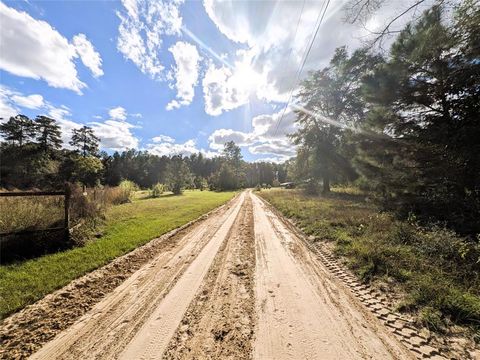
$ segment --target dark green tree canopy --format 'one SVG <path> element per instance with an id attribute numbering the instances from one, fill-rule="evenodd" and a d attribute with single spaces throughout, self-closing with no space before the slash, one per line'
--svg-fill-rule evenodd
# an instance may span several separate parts
<path id="1" fill-rule="evenodd" d="M 37 116 L 35 120 L 36 139 L 38 142 L 42 150 L 46 151 L 54 149 L 58 149 L 62 147 L 61 132 L 60 127 L 55 120 L 46 116 Z"/>
<path id="2" fill-rule="evenodd" d="M 13 145 L 17 145 L 21 146 L 31 140 L 35 135 L 35 127 L 33 121 L 26 116 L 19 114 L 14 117 L 10 117 L 10 118 L 7 122 L 0 124 L 0 133 L 2 133 L 6 141 L 10 141 Z"/>
<path id="3" fill-rule="evenodd" d="M 70 144 L 85 157 L 89 155 L 94 156 L 98 154 L 99 143 L 100 139 L 95 135 L 93 129 L 87 126 L 83 126 L 82 128 L 77 129 L 73 129 L 72 134 L 72 138 Z"/>

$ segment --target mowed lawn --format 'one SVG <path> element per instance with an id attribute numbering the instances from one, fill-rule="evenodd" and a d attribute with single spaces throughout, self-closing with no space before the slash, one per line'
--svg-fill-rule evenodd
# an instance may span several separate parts
<path id="1" fill-rule="evenodd" d="M 159 198 L 151 199 L 141 197 L 131 203 L 114 206 L 107 211 L 107 218 L 102 237 L 88 243 L 84 246 L 30 260 L 23 262 L 4 266 L 0 266 L 0 319 L 34 302 L 55 290 L 67 284 L 72 280 L 79 277 L 144 244 L 151 240 L 198 217 L 231 199 L 236 192 L 187 191 L 182 195 L 178 196 L 166 195 Z"/>

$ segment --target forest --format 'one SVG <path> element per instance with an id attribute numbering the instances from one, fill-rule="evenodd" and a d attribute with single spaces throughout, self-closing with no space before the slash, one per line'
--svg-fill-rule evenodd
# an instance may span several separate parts
<path id="1" fill-rule="evenodd" d="M 24 115 L 19 114 L 0 125 L 0 131 L 4 140 L 1 144 L 2 160 L 0 167 L 0 187 L 8 189 L 55 189 L 62 188 L 65 182 L 78 183 L 89 187 L 106 185 L 115 187 L 123 180 L 130 180 L 143 189 L 148 189 L 157 184 L 166 184 L 177 193 L 183 188 L 190 188 L 220 190 L 230 190 L 245 187 L 252 187 L 258 184 L 266 186 L 285 181 L 286 173 L 285 166 L 266 162 L 250 163 L 243 161 L 240 148 L 232 142 L 226 143 L 222 154 L 213 158 L 207 158 L 201 153 L 184 156 L 180 155 L 160 156 L 133 149 L 111 154 L 99 150 L 100 140 L 88 126 L 72 130 L 71 150 L 63 147 L 61 130 L 55 119 L 44 116 L 38 116 L 33 120 Z"/>
<path id="2" fill-rule="evenodd" d="M 452 10 L 441 4 L 433 7 L 424 13 L 419 20 L 408 24 L 399 32 L 391 46 L 388 55 L 369 46 L 350 53 L 345 47 L 338 48 L 327 67 L 310 73 L 307 79 L 302 83 L 294 105 L 299 129 L 291 138 L 298 146 L 297 155 L 292 165 L 296 179 L 308 180 L 307 191 L 329 193 L 331 183 L 354 182 L 363 189 L 370 191 L 373 197 L 386 210 L 392 211 L 402 218 L 414 217 L 420 221 L 445 225 L 460 233 L 475 236 L 480 230 L 480 10 L 476 1 L 466 1 Z"/>

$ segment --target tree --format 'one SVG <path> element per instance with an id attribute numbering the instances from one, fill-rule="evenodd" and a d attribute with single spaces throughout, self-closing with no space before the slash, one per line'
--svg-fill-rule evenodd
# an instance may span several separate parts
<path id="1" fill-rule="evenodd" d="M 87 126 L 83 126 L 82 128 L 72 130 L 72 138 L 70 142 L 69 142 L 75 149 L 81 153 L 83 157 L 89 156 L 93 156 L 97 155 L 99 144 L 100 139 L 95 136 L 93 129 Z"/>
<path id="2" fill-rule="evenodd" d="M 233 171 L 236 181 L 236 186 L 233 188 L 237 188 L 241 186 L 244 180 L 245 176 L 243 169 L 242 155 L 240 147 L 236 145 L 234 141 L 229 141 L 224 144 L 223 157 L 226 163 L 230 166 L 230 170 Z M 222 167 L 225 172 L 225 168 L 222 164 Z"/>
<path id="3" fill-rule="evenodd" d="M 361 96 L 361 86 L 363 78 L 375 64 L 382 59 L 378 56 L 372 55 L 365 49 L 356 50 L 350 57 L 345 47 L 337 48 L 328 68 L 311 73 L 308 79 L 303 82 L 299 93 L 297 97 L 300 104 L 297 108 L 296 112 L 299 129 L 293 136 L 295 143 L 299 145 L 297 160 L 297 166 L 303 168 L 304 175 L 310 182 L 322 179 L 323 185 L 323 192 L 329 192 L 332 178 L 337 177 L 355 178 L 356 173 L 351 163 L 348 159 L 353 150 L 346 140 L 358 127 L 365 118 L 365 106 Z"/>
<path id="4" fill-rule="evenodd" d="M 183 188 L 191 184 L 192 182 L 192 177 L 189 169 L 187 165 L 182 156 L 178 155 L 172 157 L 166 168 L 166 181 L 170 189 L 174 194 L 178 195 L 182 193 Z"/>
<path id="5" fill-rule="evenodd" d="M 455 227 L 458 232 L 469 233 L 479 231 L 480 202 L 480 126 L 477 119 L 480 108 L 480 88 L 477 81 L 480 76 L 478 37 L 480 30 L 480 8 L 468 0 L 457 11 L 456 19 L 452 26 L 444 25 L 442 7 L 436 6 L 427 11 L 417 23 L 407 25 L 392 45 L 390 59 L 377 67 L 373 73 L 365 78 L 364 93 L 370 109 L 366 125 L 371 130 L 389 136 L 375 137 L 364 136 L 359 142 L 358 168 L 380 192 L 386 205 L 405 215 L 411 212 L 426 220 L 433 219 L 443 221 Z"/>
<path id="6" fill-rule="evenodd" d="M 86 186 L 93 186 L 97 185 L 100 180 L 102 176 L 103 166 L 101 160 L 93 156 L 89 156 L 81 157 L 77 155 L 72 158 L 72 176 L 71 181 L 77 181 L 81 183 Z"/>
<path id="7" fill-rule="evenodd" d="M 16 141 L 19 146 L 23 146 L 27 142 L 32 139 L 35 134 L 35 129 L 33 121 L 26 116 L 19 114 L 14 117 L 10 117 L 10 118 L 6 123 L 0 124 L 0 131 L 4 136 L 5 140 L 11 141 L 14 146 Z"/>
<path id="8" fill-rule="evenodd" d="M 55 120 L 46 116 L 37 116 L 35 120 L 35 128 L 37 132 L 37 136 L 36 139 L 39 143 L 41 149 L 45 152 L 50 150 L 57 149 L 61 148 L 62 143 L 60 127 Z"/>

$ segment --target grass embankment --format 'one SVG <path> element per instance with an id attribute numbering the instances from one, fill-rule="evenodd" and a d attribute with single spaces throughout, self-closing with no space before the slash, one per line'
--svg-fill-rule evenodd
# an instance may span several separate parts
<path id="1" fill-rule="evenodd" d="M 111 207 L 107 212 L 106 224 L 103 230 L 104 236 L 94 241 L 88 242 L 85 246 L 6 266 L 0 266 L 0 318 L 18 310 L 90 271 L 95 269 L 161 235 L 194 219 L 233 198 L 234 192 L 186 191 L 182 196 L 165 195 L 154 199 L 141 198 L 130 203 Z"/>
<path id="2" fill-rule="evenodd" d="M 275 190 L 262 191 L 258 193 L 287 216 L 295 219 L 306 234 L 315 236 L 316 241 L 324 240 L 333 242 L 336 253 L 345 257 L 347 263 L 364 281 L 381 280 L 398 288 L 405 294 L 404 299 L 399 306 L 400 310 L 418 312 L 420 322 L 433 330 L 442 331 L 445 325 L 451 322 L 473 326 L 477 331 L 480 327 L 480 247 L 477 241 L 464 239 L 447 230 L 440 228 L 422 228 L 413 221 L 398 221 L 390 214 L 381 212 L 359 192 L 346 189 L 337 189 L 331 195 L 319 197 L 306 196 L 299 190 Z"/>

